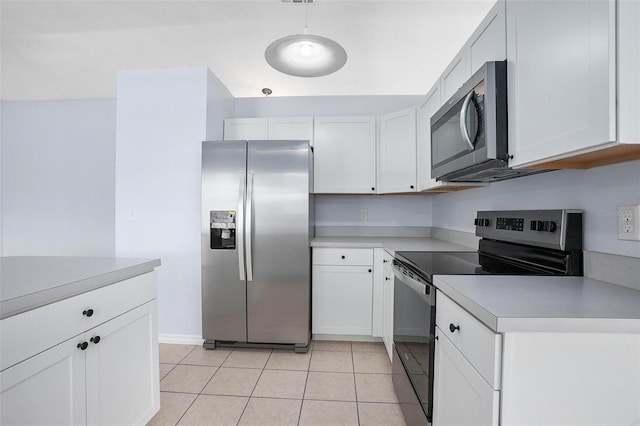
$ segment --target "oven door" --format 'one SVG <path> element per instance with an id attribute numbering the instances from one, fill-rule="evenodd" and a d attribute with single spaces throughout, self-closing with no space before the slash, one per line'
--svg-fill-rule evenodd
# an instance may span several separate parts
<path id="1" fill-rule="evenodd" d="M 394 260 L 394 311 L 393 334 L 394 348 L 393 379 L 394 387 L 406 420 L 408 424 L 426 424 L 432 418 L 432 401 L 434 359 L 435 323 L 435 288 L 408 268 L 401 262 Z"/>

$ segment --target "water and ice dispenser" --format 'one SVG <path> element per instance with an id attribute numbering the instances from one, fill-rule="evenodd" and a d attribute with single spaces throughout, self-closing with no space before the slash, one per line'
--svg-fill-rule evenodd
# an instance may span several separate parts
<path id="1" fill-rule="evenodd" d="M 210 211 L 210 249 L 236 249 L 236 212 L 226 210 L 224 211 Z"/>

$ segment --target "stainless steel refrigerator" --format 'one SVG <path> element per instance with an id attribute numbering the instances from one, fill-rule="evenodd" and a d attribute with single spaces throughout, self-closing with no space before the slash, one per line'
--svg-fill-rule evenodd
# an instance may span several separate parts
<path id="1" fill-rule="evenodd" d="M 313 236 L 312 153 L 308 141 L 212 141 L 202 142 L 202 326 L 205 349 L 220 345 L 255 346 L 289 345 L 297 351 L 307 352 L 310 339 L 310 241 Z"/>

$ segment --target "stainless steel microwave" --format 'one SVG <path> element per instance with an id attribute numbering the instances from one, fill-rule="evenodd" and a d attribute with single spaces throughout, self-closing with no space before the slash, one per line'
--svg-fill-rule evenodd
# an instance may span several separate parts
<path id="1" fill-rule="evenodd" d="M 539 173 L 547 170 L 529 170 L 525 169 L 515 170 L 509 168 L 507 113 L 507 80 L 506 61 L 495 61 L 485 63 L 431 118 L 431 176 L 438 180 L 452 182 L 483 182 L 503 180 L 527 174 Z"/>

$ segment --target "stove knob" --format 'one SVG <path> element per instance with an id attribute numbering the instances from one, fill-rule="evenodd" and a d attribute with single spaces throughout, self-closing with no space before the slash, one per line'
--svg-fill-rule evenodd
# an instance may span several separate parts
<path id="1" fill-rule="evenodd" d="M 544 221 L 543 226 L 543 231 L 548 232 L 553 232 L 555 231 L 557 227 L 555 222 L 551 221 Z"/>
<path id="2" fill-rule="evenodd" d="M 482 218 L 476 218 L 474 221 L 474 225 L 477 226 L 481 227 L 485 227 L 489 226 L 490 221 L 488 220 L 490 219 Z"/>
<path id="3" fill-rule="evenodd" d="M 542 231 L 544 227 L 544 225 L 543 221 L 536 220 L 532 220 L 530 225 L 530 229 L 534 231 Z"/>

